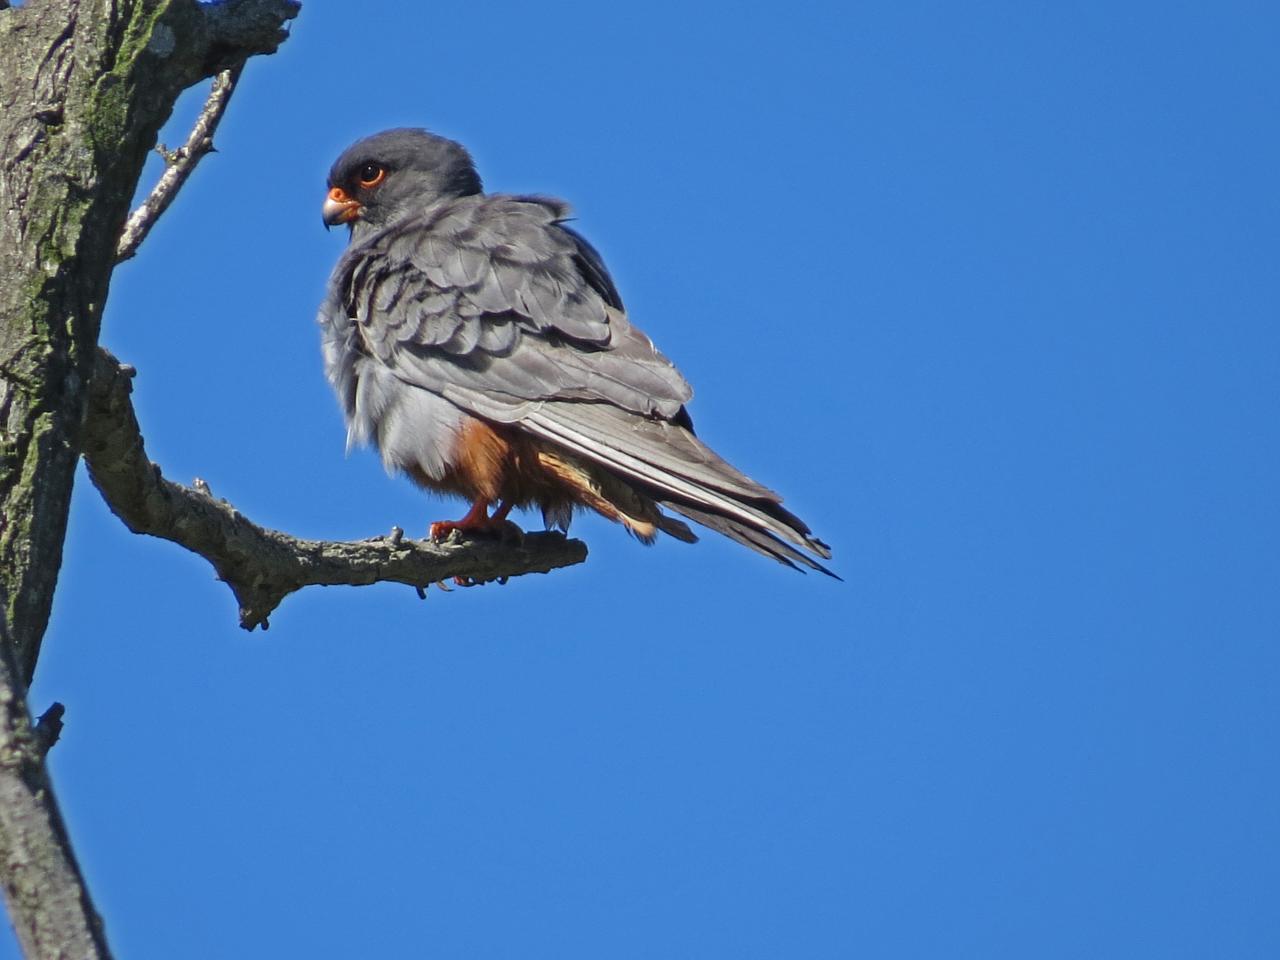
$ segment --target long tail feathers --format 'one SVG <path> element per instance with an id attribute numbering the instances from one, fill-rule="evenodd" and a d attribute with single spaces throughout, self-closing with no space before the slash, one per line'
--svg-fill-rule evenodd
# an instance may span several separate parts
<path id="1" fill-rule="evenodd" d="M 621 521 L 640 520 L 647 534 L 655 527 L 689 543 L 696 539 L 686 525 L 661 513 L 659 504 L 794 569 L 812 569 L 840 579 L 830 570 L 807 553 L 829 560 L 832 551 L 797 517 L 781 506 L 781 497 L 742 474 L 678 424 L 644 419 L 604 404 L 549 403 L 522 421 L 524 427 L 581 459 L 605 468 L 591 471 L 593 493 L 612 504 Z M 615 488 L 630 488 L 628 498 Z M 652 508 L 636 507 L 638 501 Z"/>
<path id="2" fill-rule="evenodd" d="M 820 572 L 839 580 L 843 579 L 828 568 L 772 534 L 747 525 L 733 519 L 706 512 L 686 505 L 665 501 L 663 505 L 751 549 L 794 569 L 801 570 L 806 567 Z"/>

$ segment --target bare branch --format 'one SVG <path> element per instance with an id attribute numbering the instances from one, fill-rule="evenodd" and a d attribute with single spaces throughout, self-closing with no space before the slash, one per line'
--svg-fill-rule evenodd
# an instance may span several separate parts
<path id="1" fill-rule="evenodd" d="M 185 87 L 244 61 L 247 56 L 273 53 L 288 36 L 288 22 L 297 16 L 302 6 L 296 0 L 169 0 L 162 15 L 152 23 L 149 47 L 161 57 L 170 59 L 174 77 Z"/>
<path id="2" fill-rule="evenodd" d="M 226 58 L 229 53 L 233 58 L 239 51 L 239 59 L 252 54 L 273 52 L 288 36 L 287 23 L 298 15 L 302 6 L 298 0 L 219 0 L 215 3 L 203 0 L 193 4 L 188 1 L 185 6 L 188 12 L 194 7 L 199 17 L 198 31 L 210 40 L 205 54 L 212 61 L 220 55 Z M 228 59 L 218 69 L 232 64 Z M 210 69 L 209 74 L 215 73 L 217 69 Z"/>
<path id="3" fill-rule="evenodd" d="M 173 541 L 206 558 L 232 590 L 239 604 L 242 627 L 268 626 L 267 618 L 286 595 L 307 585 L 362 585 L 390 581 L 419 588 L 451 578 L 482 582 L 571 565 L 585 560 L 586 545 L 556 533 L 527 534 L 519 544 L 451 539 L 441 544 L 405 539 L 400 531 L 363 541 L 337 542 L 306 540 L 256 526 L 226 502 L 214 499 L 200 480 L 194 490 L 164 479 L 158 466 L 148 461 L 130 398 L 132 368 L 122 366 L 107 351 L 99 350 L 89 401 L 82 450 L 91 478 L 113 510 L 134 533 L 146 533 Z"/>
<path id="4" fill-rule="evenodd" d="M 60 704 L 46 712 L 39 725 L 32 724 L 24 696 L 13 692 L 20 689 L 14 673 L 16 665 L 10 649 L 0 649 L 0 688 L 6 692 L 0 699 L 0 864 L 11 921 L 26 960 L 52 960 L 69 957 L 110 960 L 102 923 L 95 910 L 73 851 L 43 759 L 61 725 Z"/>
<path id="5" fill-rule="evenodd" d="M 58 575 L 88 384 L 118 241 L 145 162 L 183 89 L 278 47 L 300 9 L 296 0 L 141 0 L 126 2 L 25 3 L 0 15 L 0 207 L 0 389 L 0 639 L 17 647 L 20 681 L 31 682 Z"/>
<path id="6" fill-rule="evenodd" d="M 202 158 L 214 150 L 213 137 L 234 91 L 244 66 L 242 62 L 221 72 L 215 77 L 207 100 L 184 145 L 174 152 L 167 152 L 161 147 L 157 147 L 166 161 L 166 169 L 145 201 L 131 213 L 117 246 L 116 262 L 120 263 L 133 257 L 157 220 L 165 211 Z"/>
<path id="7" fill-rule="evenodd" d="M 33 726 L 25 693 L 35 668 L 61 562 L 69 501 L 102 307 L 106 300 L 118 235 L 147 156 L 182 89 L 258 55 L 275 51 L 300 7 L 294 0 L 259 0 L 27 3 L 11 10 L 8 0 L 0 4 L 0 257 L 0 495 L 0 883 L 12 925 L 26 960 L 110 958 L 103 929 L 74 856 L 43 757 L 57 735 L 60 711 L 52 710 Z"/>
<path id="8" fill-rule="evenodd" d="M 37 720 L 34 729 L 35 744 L 42 759 L 59 740 L 64 726 L 63 717 L 65 713 L 64 705 L 55 701 Z"/>

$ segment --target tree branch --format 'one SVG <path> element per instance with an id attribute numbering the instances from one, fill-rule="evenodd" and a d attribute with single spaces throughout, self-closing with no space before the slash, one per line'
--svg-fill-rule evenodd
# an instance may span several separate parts
<path id="1" fill-rule="evenodd" d="M 160 216 L 165 212 L 201 159 L 214 150 L 213 137 L 234 91 L 244 66 L 243 62 L 219 73 L 215 78 L 207 100 L 184 145 L 171 153 L 160 146 L 156 148 L 166 160 L 166 169 L 144 202 L 130 215 L 117 245 L 116 263 L 131 259 Z"/>
<path id="2" fill-rule="evenodd" d="M 42 759 L 59 740 L 64 726 L 63 717 L 65 713 L 64 705 L 55 701 L 37 720 L 33 729 L 35 743 Z"/>
<path id="3" fill-rule="evenodd" d="M 130 398 L 132 370 L 100 349 L 90 391 L 82 450 L 90 476 L 114 513 L 135 533 L 145 533 L 172 541 L 206 558 L 232 590 L 239 604 L 242 627 L 268 626 L 268 617 L 286 595 L 307 585 L 362 585 L 390 581 L 420 588 L 452 577 L 484 582 L 576 564 L 586 558 L 586 545 L 554 532 L 527 534 L 519 544 L 451 539 L 441 543 L 405 539 L 397 533 L 361 541 L 333 542 L 300 539 L 253 524 L 225 501 L 216 500 L 198 483 L 195 490 L 164 479 L 158 466 L 148 460 Z"/>
<path id="4" fill-rule="evenodd" d="M 43 759 L 57 732 L 57 710 L 34 729 L 24 693 L 35 668 L 60 567 L 69 500 L 101 316 L 120 234 L 145 161 L 181 90 L 199 81 L 278 47 L 299 7 L 295 0 L 69 0 L 11 6 L 0 0 L 0 243 L 0 428 L 0 880 L 14 930 L 28 960 L 110 957 L 101 924 L 76 861 Z"/>
<path id="5" fill-rule="evenodd" d="M 0 211 L 0 277 L 0 398 L 0 641 L 18 648 L 18 678 L 31 682 L 58 575 L 79 438 L 100 323 L 120 235 L 146 159 L 183 88 L 279 47 L 300 7 L 296 0 L 67 0 L 61 3 L 25 3 L 0 15 Z"/>
<path id="6" fill-rule="evenodd" d="M 302 4 L 296 0 L 151 0 L 150 6 L 164 9 L 161 15 L 150 27 L 150 36 L 138 38 L 147 42 L 144 49 L 160 60 L 170 59 L 170 72 L 184 88 L 244 61 L 249 56 L 273 53 L 288 36 L 287 23 L 298 15 Z"/>
<path id="7" fill-rule="evenodd" d="M 0 647 L 0 761 L 0 863 L 11 922 L 26 960 L 61 960 L 68 957 L 110 960 L 102 923 L 93 906 L 62 819 L 44 759 L 61 726 L 61 708 L 48 710 L 39 725 L 32 725 L 25 698 L 14 692 L 22 688 L 14 672 L 16 665 L 12 649 Z"/>

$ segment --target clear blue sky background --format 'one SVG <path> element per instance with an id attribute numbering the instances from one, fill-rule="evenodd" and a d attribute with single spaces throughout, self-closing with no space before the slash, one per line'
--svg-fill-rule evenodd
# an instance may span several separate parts
<path id="1" fill-rule="evenodd" d="M 321 230 L 319 210 L 328 164 L 354 138 L 391 125 L 426 125 L 469 145 L 491 190 L 564 195 L 611 266 L 632 314 L 694 382 L 699 433 L 753 476 L 777 488 L 834 548 L 843 583 L 792 573 L 717 538 L 645 549 L 602 520 L 577 521 L 592 557 L 576 569 L 420 600 L 406 587 L 313 590 L 285 601 L 265 635 L 239 631 L 231 596 L 202 559 L 123 529 L 80 475 L 64 569 L 32 703 L 66 702 L 68 728 L 51 761 L 68 822 L 120 958 L 1280 957 L 1279 328 L 1280 15 L 1271 3 L 508 4 L 309 2 L 279 55 L 251 63 L 212 155 L 112 290 L 102 341 L 139 369 L 135 398 L 152 455 L 175 480 L 202 477 L 255 521 L 310 537 L 358 538 L 461 513 L 385 474 L 367 450 L 344 459 L 342 419 L 322 375 L 314 310 L 346 236 Z M 204 94 L 187 98 L 167 138 L 180 141 Z"/>

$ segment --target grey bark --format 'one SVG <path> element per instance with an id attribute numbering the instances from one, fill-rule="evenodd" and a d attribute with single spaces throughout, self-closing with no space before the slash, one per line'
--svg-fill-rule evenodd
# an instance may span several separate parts
<path id="1" fill-rule="evenodd" d="M 24 695 L 36 664 L 59 570 L 74 468 L 99 328 L 119 236 L 146 157 L 181 90 L 254 54 L 273 52 L 285 36 L 284 24 L 299 12 L 294 0 L 227 0 L 213 5 L 182 0 L 32 0 L 19 8 L 0 5 L 0 341 L 0 875 L 14 928 L 27 958 L 108 957 L 106 941 L 70 846 L 42 758 L 46 741 L 33 727 Z"/>
<path id="2" fill-rule="evenodd" d="M 130 399 L 131 369 L 120 365 L 107 351 L 100 351 L 92 384 L 82 452 L 91 478 L 111 508 L 132 531 L 169 539 L 208 559 L 236 596 L 243 628 L 268 627 L 267 618 L 286 595 L 307 585 L 362 585 L 390 581 L 417 587 L 421 592 L 432 583 L 455 577 L 477 583 L 548 570 L 584 561 L 586 545 L 555 532 L 527 534 L 514 543 L 452 540 L 436 543 L 413 540 L 397 534 L 356 542 L 328 542 L 300 539 L 253 524 L 229 504 L 210 495 L 207 488 L 189 488 L 164 479 L 159 467 L 148 460 Z"/>
<path id="3" fill-rule="evenodd" d="M 299 8 L 290 0 L 232 0 L 214 5 L 188 0 L 35 0 L 0 14 L 0 270 L 6 281 L 0 288 L 0 419 L 4 448 L 0 457 L 0 592 L 3 638 L 16 655 L 21 679 L 30 682 L 56 583 L 85 397 L 117 243 L 147 155 L 181 90 L 254 54 L 272 52 L 284 37 L 283 25 Z"/>

